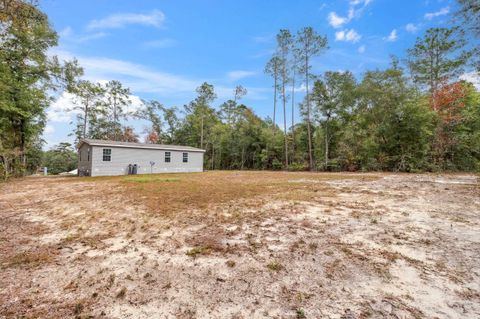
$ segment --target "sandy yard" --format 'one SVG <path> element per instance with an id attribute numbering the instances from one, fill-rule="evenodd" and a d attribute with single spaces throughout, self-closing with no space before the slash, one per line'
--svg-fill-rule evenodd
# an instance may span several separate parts
<path id="1" fill-rule="evenodd" d="M 173 174 L 146 176 L 97 178 L 57 177 L 14 180 L 0 186 L 0 318 L 480 318 L 480 178 L 474 175 L 460 174 L 347 174 L 264 172 L 208 172 L 195 174 Z"/>

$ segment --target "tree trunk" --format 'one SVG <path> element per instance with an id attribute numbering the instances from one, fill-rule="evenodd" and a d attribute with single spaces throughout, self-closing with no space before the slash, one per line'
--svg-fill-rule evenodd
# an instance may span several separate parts
<path id="1" fill-rule="evenodd" d="M 325 140 L 325 170 L 327 170 L 328 166 L 329 149 L 328 134 L 328 121 L 326 121 L 325 124 L 325 134 L 324 132 Z"/>
<path id="2" fill-rule="evenodd" d="M 214 156 L 215 154 L 214 149 L 214 145 L 212 142 L 212 163 L 211 167 L 212 165 L 212 170 L 214 170 Z"/>
<path id="3" fill-rule="evenodd" d="M 204 119 L 202 114 L 201 119 L 201 133 L 200 148 L 203 149 L 203 139 L 204 123 Z"/>
<path id="4" fill-rule="evenodd" d="M 310 111 L 309 90 L 309 82 L 308 61 L 308 56 L 307 54 L 305 59 L 306 85 L 306 93 L 307 115 L 307 128 L 308 140 L 309 170 L 312 170 L 313 166 L 312 145 L 311 129 L 310 116 Z"/>
<path id="5" fill-rule="evenodd" d="M 88 98 L 86 101 L 84 113 L 84 117 L 83 134 L 83 138 L 86 138 L 87 126 L 88 109 Z"/>
<path id="6" fill-rule="evenodd" d="M 273 123 L 272 128 L 273 132 L 273 136 L 275 136 L 275 130 L 276 122 L 275 124 L 276 117 L 276 113 L 277 95 L 277 66 L 275 66 L 274 71 L 274 104 L 273 119 Z"/>
<path id="7" fill-rule="evenodd" d="M 284 66 L 282 83 L 282 87 L 283 107 L 284 127 L 284 139 L 285 159 L 285 169 L 288 169 L 288 149 L 287 132 L 287 128 L 286 103 L 286 94 L 285 90 L 286 74 L 285 66 Z"/>
<path id="8" fill-rule="evenodd" d="M 242 154 L 241 158 L 242 156 L 241 163 L 241 170 L 245 169 L 244 168 L 244 163 L 245 149 L 246 148 L 242 147 Z"/>
<path id="9" fill-rule="evenodd" d="M 294 111 L 295 107 L 294 106 L 295 88 L 295 71 L 293 72 L 292 83 L 292 120 L 291 118 L 292 126 L 292 156 L 291 161 L 293 162 L 295 158 L 295 131 L 294 124 L 295 126 L 294 117 Z"/>

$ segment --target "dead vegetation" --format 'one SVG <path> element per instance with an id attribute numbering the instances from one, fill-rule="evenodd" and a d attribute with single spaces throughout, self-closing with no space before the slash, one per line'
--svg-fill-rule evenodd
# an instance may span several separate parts
<path id="1" fill-rule="evenodd" d="M 416 318 L 476 318 L 480 316 L 479 258 L 480 244 L 480 189 L 477 176 L 455 175 L 329 174 L 269 172 L 210 172 L 201 174 L 175 174 L 98 178 L 28 178 L 1 185 L 0 202 L 0 317 L 51 318 L 79 317 L 136 318 Z"/>

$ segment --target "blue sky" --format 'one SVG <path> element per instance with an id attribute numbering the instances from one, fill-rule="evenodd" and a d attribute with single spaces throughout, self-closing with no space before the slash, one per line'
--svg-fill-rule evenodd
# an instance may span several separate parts
<path id="1" fill-rule="evenodd" d="M 76 1 L 42 0 L 41 7 L 48 15 L 53 26 L 60 35 L 59 46 L 50 52 L 64 59 L 77 57 L 85 70 L 85 78 L 94 81 L 120 80 L 132 90 L 133 108 L 138 107 L 140 99 L 155 99 L 167 106 L 183 106 L 195 97 L 195 88 L 205 81 L 214 84 L 218 97 L 215 106 L 230 98 L 235 85 L 241 84 L 250 91 L 243 101 L 262 117 L 271 116 L 272 108 L 271 79 L 262 72 L 275 47 L 275 36 L 279 29 L 286 28 L 294 32 L 305 26 L 312 26 L 318 33 L 328 36 L 330 49 L 313 60 L 313 73 L 320 74 L 328 70 L 351 70 L 359 79 L 366 70 L 388 67 L 391 53 L 401 57 L 427 27 L 449 25 L 456 7 L 454 0 L 405 0 L 275 1 L 197 1 L 136 1 L 90 0 Z M 44 136 L 48 147 L 63 141 L 73 141 L 68 135 L 72 130 L 72 114 L 64 111 L 72 106 L 69 97 L 63 93 L 48 110 L 48 121 Z M 140 134 L 147 123 L 130 122 Z M 279 122 L 284 121 L 278 114 Z"/>

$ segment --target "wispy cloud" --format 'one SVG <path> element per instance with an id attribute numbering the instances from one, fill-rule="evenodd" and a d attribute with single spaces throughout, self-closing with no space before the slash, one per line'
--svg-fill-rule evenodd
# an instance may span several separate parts
<path id="1" fill-rule="evenodd" d="M 167 48 L 174 47 L 177 43 L 174 39 L 166 38 L 162 39 L 160 39 L 148 41 L 144 42 L 144 46 L 148 48 Z"/>
<path id="2" fill-rule="evenodd" d="M 363 45 L 359 47 L 358 50 L 359 53 L 364 53 L 366 49 L 366 47 L 367 46 Z"/>
<path id="3" fill-rule="evenodd" d="M 338 41 L 342 41 L 355 43 L 359 41 L 361 39 L 361 35 L 357 33 L 354 29 L 349 29 L 351 30 L 346 29 L 348 30 L 339 31 L 335 33 L 335 40 Z"/>
<path id="4" fill-rule="evenodd" d="M 251 39 L 256 43 L 268 43 L 273 41 L 274 37 L 273 35 L 264 35 L 260 36 L 256 36 Z"/>
<path id="5" fill-rule="evenodd" d="M 334 12 L 330 12 L 328 16 L 328 22 L 332 27 L 337 28 L 338 28 L 342 26 L 348 22 L 350 20 L 346 17 L 343 17 L 339 16 Z"/>
<path id="6" fill-rule="evenodd" d="M 414 32 L 418 31 L 419 26 L 412 23 L 409 23 L 405 26 L 405 30 L 410 33 L 416 33 Z"/>
<path id="7" fill-rule="evenodd" d="M 389 35 L 388 37 L 384 38 L 386 41 L 391 42 L 395 42 L 398 38 L 397 30 L 395 29 L 393 29 Z"/>
<path id="8" fill-rule="evenodd" d="M 104 57 L 98 57 L 75 55 L 68 51 L 52 50 L 49 54 L 56 55 L 62 60 L 70 60 L 75 56 L 85 70 L 85 79 L 96 82 L 100 82 L 115 79 L 120 81 L 138 95 L 143 93 L 154 94 L 159 98 L 178 99 L 187 101 L 194 96 L 195 90 L 202 82 L 206 81 L 215 85 L 215 90 L 219 98 L 231 98 L 233 88 L 230 84 L 212 79 L 197 79 L 182 75 L 174 74 L 153 69 L 144 65 L 121 60 Z M 262 88 L 247 88 L 249 92 L 247 96 L 251 99 L 264 99 Z M 257 73 L 251 71 L 240 71 L 250 73 L 238 73 L 238 71 L 233 71 L 233 78 L 250 76 Z M 62 119 L 57 117 L 58 121 Z"/>
<path id="9" fill-rule="evenodd" d="M 339 16 L 335 11 L 330 12 L 327 18 L 328 22 L 331 26 L 335 28 L 339 28 L 351 21 L 354 18 L 360 16 L 364 8 L 371 3 L 371 0 L 353 0 L 349 2 L 349 7 L 347 16 Z"/>
<path id="10" fill-rule="evenodd" d="M 81 35 L 75 33 L 73 29 L 69 26 L 68 26 L 62 30 L 58 33 L 62 40 L 65 40 L 76 43 L 82 43 L 102 38 L 108 36 L 108 33 L 102 31 L 90 33 L 88 33 Z"/>
<path id="11" fill-rule="evenodd" d="M 109 33 L 101 32 L 96 32 L 96 33 L 84 35 L 77 38 L 75 38 L 75 41 L 80 43 L 82 42 L 86 42 L 92 40 L 94 40 L 106 37 L 108 34 Z"/>
<path id="12" fill-rule="evenodd" d="M 372 2 L 372 0 L 351 0 L 350 3 L 350 5 L 354 6 L 362 4 L 365 6 Z"/>
<path id="13" fill-rule="evenodd" d="M 428 20 L 432 20 L 433 18 L 441 16 L 446 15 L 450 12 L 450 8 L 447 6 L 448 7 L 441 8 L 439 11 L 430 13 L 426 13 L 424 16 L 424 18 Z"/>
<path id="14" fill-rule="evenodd" d="M 476 90 L 480 90 L 480 73 L 473 71 L 472 72 L 466 73 L 460 76 L 460 79 L 471 83 L 478 89 Z"/>
<path id="15" fill-rule="evenodd" d="M 91 20 L 87 26 L 87 29 L 91 30 L 96 29 L 121 28 L 127 25 L 137 24 L 138 25 L 157 27 L 162 27 L 165 21 L 165 16 L 161 10 L 155 10 L 148 14 L 126 13 L 118 14 L 114 14 L 99 20 Z"/>
<path id="16" fill-rule="evenodd" d="M 227 78 L 232 81 L 236 81 L 244 78 L 253 76 L 257 74 L 257 72 L 252 71 L 240 70 L 236 70 L 227 73 Z"/>
<path id="17" fill-rule="evenodd" d="M 66 27 L 62 30 L 59 32 L 58 33 L 60 37 L 68 37 L 72 35 L 73 31 L 71 27 L 69 26 Z"/>
<path id="18" fill-rule="evenodd" d="M 80 106 L 77 100 L 73 94 L 67 92 L 63 92 L 50 106 L 47 111 L 47 118 L 49 123 L 68 123 L 72 122 L 81 111 L 75 108 Z M 130 103 L 126 106 L 125 111 L 128 113 L 132 113 L 140 109 L 143 105 L 141 98 L 135 95 L 130 95 L 128 96 Z M 51 134 L 55 132 L 54 125 L 48 124 L 44 130 L 44 134 Z M 106 81 L 99 81 L 103 83 L 106 83 Z"/>
<path id="19" fill-rule="evenodd" d="M 52 134 L 56 131 L 55 130 L 54 126 L 50 125 L 46 125 L 44 130 L 44 134 L 48 134 L 46 135 Z"/>

